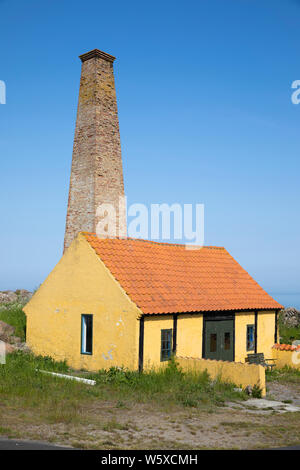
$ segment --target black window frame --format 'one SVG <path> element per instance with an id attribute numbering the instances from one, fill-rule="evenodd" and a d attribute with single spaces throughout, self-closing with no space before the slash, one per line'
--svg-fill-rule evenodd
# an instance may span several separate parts
<path id="1" fill-rule="evenodd" d="M 255 324 L 248 324 L 246 328 L 246 348 L 247 352 L 250 351 L 255 351 L 255 345 L 256 341 L 255 332 Z M 249 342 L 248 339 L 248 330 L 249 328 L 253 328 L 253 347 L 248 346 Z"/>
<path id="2" fill-rule="evenodd" d="M 173 352 L 172 346 L 173 340 L 173 329 L 171 328 L 169 329 L 161 329 L 161 339 L 160 358 L 161 362 L 169 361 L 171 357 Z M 167 334 L 169 338 L 165 339 L 163 336 Z M 170 345 L 166 349 L 165 345 L 166 343 Z"/>
<path id="3" fill-rule="evenodd" d="M 80 350 L 82 355 L 92 355 L 93 353 L 93 314 L 82 314 L 81 317 L 81 348 Z M 83 324 L 84 320 L 87 316 L 91 321 L 91 346 L 90 351 L 83 351 Z M 86 339 L 86 344 L 87 342 L 87 337 Z M 87 347 L 86 348 L 87 350 Z"/>

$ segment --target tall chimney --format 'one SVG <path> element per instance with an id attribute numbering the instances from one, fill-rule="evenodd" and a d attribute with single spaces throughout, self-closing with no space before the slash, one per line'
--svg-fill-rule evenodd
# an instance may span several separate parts
<path id="1" fill-rule="evenodd" d="M 113 204 L 117 214 L 117 230 L 119 222 L 118 210 L 119 198 L 124 196 L 124 189 L 121 150 L 116 96 L 113 69 L 115 57 L 96 49 L 79 56 L 82 62 L 81 76 L 75 133 L 74 140 L 68 205 L 64 245 L 64 250 L 68 247 L 79 231 L 86 231 L 95 232 L 100 218 L 95 214 L 99 205 L 105 203 Z"/>

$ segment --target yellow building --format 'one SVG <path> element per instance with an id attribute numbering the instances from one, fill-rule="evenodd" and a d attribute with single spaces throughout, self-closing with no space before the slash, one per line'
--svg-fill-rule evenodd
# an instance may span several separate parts
<path id="1" fill-rule="evenodd" d="M 34 353 L 51 356 L 60 360 L 66 359 L 69 365 L 77 369 L 97 370 L 114 366 L 124 366 L 135 370 L 161 365 L 175 352 L 178 356 L 244 362 L 248 352 L 263 352 L 267 358 L 272 356 L 271 348 L 277 341 L 277 316 L 281 306 L 264 291 L 224 248 L 212 247 L 190 250 L 181 245 L 129 239 L 99 239 L 95 234 L 81 232 L 73 241 L 59 262 L 26 306 L 27 324 L 27 341 Z"/>

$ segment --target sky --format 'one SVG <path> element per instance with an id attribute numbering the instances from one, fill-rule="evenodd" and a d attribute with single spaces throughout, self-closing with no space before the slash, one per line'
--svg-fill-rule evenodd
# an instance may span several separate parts
<path id="1" fill-rule="evenodd" d="M 96 47 L 117 57 L 114 67 L 118 104 L 126 196 L 129 203 L 203 203 L 205 207 L 205 244 L 225 247 L 238 262 L 275 298 L 286 305 L 300 306 L 299 181 L 300 170 L 299 149 L 300 106 L 292 103 L 292 82 L 300 78 L 300 0 L 249 0 L 123 1 L 105 2 L 97 0 L 0 0 L 0 79 L 6 83 L 6 104 L 0 104 L 0 198 L 1 204 L 0 257 L 0 290 L 23 288 L 31 290 L 39 286 L 62 256 L 71 161 L 81 64 L 77 56 Z"/>

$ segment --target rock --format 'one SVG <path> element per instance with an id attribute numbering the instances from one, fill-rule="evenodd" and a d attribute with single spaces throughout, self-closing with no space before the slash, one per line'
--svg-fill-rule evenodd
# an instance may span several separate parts
<path id="1" fill-rule="evenodd" d="M 30 351 L 30 349 L 28 345 L 25 342 L 23 343 L 18 344 L 17 349 L 17 350 L 21 351 L 25 353 L 29 353 Z"/>
<path id="2" fill-rule="evenodd" d="M 18 345 L 22 343 L 22 342 L 21 338 L 13 335 L 9 337 L 9 343 L 14 345 Z"/>
<path id="3" fill-rule="evenodd" d="M 25 289 L 17 289 L 15 292 L 11 291 L 1 291 L 0 294 L 0 304 L 3 303 L 3 304 L 12 303 L 19 303 L 23 304 L 28 302 L 32 296 L 32 292 L 29 291 Z"/>
<path id="4" fill-rule="evenodd" d="M 247 385 L 244 390 L 246 394 L 251 395 L 252 395 L 252 393 L 253 389 L 251 385 Z"/>
<path id="5" fill-rule="evenodd" d="M 297 309 L 292 307 L 288 307 L 281 311 L 280 314 L 283 321 L 285 325 L 292 327 L 296 327 L 300 325 L 300 313 Z"/>
<path id="6" fill-rule="evenodd" d="M 15 328 L 12 326 L 2 321 L 0 321 L 0 339 L 5 338 L 6 338 L 13 335 L 15 332 Z"/>
<path id="7" fill-rule="evenodd" d="M 18 298 L 17 294 L 12 291 L 3 291 L 5 292 L 0 292 L 0 303 L 6 303 L 15 302 L 19 299 Z"/>
<path id="8" fill-rule="evenodd" d="M 16 350 L 15 346 L 12 345 L 8 343 L 3 343 L 5 344 L 5 348 L 6 354 L 9 354 L 15 351 L 16 351 Z"/>
<path id="9" fill-rule="evenodd" d="M 25 289 L 19 289 L 15 291 L 15 293 L 18 297 L 18 300 L 22 302 L 26 301 L 27 302 L 32 297 L 33 293 Z"/>

